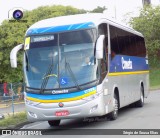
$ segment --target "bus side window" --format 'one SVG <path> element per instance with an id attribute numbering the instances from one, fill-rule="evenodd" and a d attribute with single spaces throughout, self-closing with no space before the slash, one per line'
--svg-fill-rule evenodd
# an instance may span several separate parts
<path id="1" fill-rule="evenodd" d="M 110 35 L 111 49 L 111 60 L 114 60 L 112 59 L 116 56 L 115 55 L 120 53 L 120 46 L 119 39 L 117 31 L 115 27 L 110 25 Z"/>
<path id="2" fill-rule="evenodd" d="M 124 30 L 111 25 L 110 26 L 110 30 L 111 46 L 111 58 L 112 60 L 115 55 L 116 54 L 130 56 L 132 56 L 145 57 L 146 53 L 146 50 L 144 42 L 144 38 L 136 35 L 132 33 L 128 32 Z"/>

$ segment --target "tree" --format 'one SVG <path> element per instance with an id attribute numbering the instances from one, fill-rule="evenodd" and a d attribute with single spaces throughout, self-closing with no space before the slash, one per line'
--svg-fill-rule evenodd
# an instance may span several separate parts
<path id="1" fill-rule="evenodd" d="M 4 82 L 2 81 L 12 82 L 16 82 L 21 81 L 23 77 L 22 66 L 22 58 L 23 56 L 21 52 L 18 57 L 18 68 L 16 69 L 12 69 L 10 65 L 10 60 L 9 58 L 11 49 L 15 46 L 21 43 L 23 43 L 26 30 L 34 23 L 40 20 L 48 18 L 60 16 L 65 15 L 78 14 L 87 12 L 85 10 L 77 9 L 73 7 L 69 6 L 54 5 L 52 6 L 48 6 L 40 7 L 34 10 L 24 12 L 24 15 L 23 20 L 27 20 L 27 22 L 26 23 L 16 22 L 12 23 L 7 20 L 4 21 L 0 27 L 0 83 Z"/>
<path id="2" fill-rule="evenodd" d="M 98 7 L 94 9 L 90 12 L 95 13 L 103 13 L 103 11 L 107 9 L 104 5 L 103 7 L 97 6 Z"/>
<path id="3" fill-rule="evenodd" d="M 157 61 L 159 64 L 160 58 L 160 36 L 160 24 L 159 20 L 160 14 L 160 6 L 154 7 L 150 6 L 146 6 L 140 11 L 140 15 L 139 17 L 135 17 L 131 19 L 130 23 L 133 28 L 141 32 L 144 36 L 146 41 L 146 45 L 148 50 L 149 60 L 150 58 L 150 64 L 157 64 Z"/>

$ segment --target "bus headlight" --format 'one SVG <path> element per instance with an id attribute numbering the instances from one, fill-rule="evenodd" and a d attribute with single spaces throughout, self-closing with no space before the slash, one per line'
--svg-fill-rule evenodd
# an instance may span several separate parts
<path id="1" fill-rule="evenodd" d="M 39 102 L 35 102 L 25 99 L 25 103 L 28 105 L 37 106 L 35 105 L 41 104 Z"/>
<path id="2" fill-rule="evenodd" d="M 100 94 L 103 92 L 99 92 L 95 94 L 84 98 L 82 99 L 85 100 L 90 101 L 95 99 L 100 96 Z"/>

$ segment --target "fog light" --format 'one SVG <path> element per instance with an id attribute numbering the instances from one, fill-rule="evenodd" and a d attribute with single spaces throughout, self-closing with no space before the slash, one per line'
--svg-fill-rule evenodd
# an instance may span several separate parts
<path id="1" fill-rule="evenodd" d="M 90 110 L 90 113 L 93 113 L 98 107 L 98 105 L 93 106 Z"/>
<path id="2" fill-rule="evenodd" d="M 37 115 L 36 114 L 32 112 L 28 112 L 29 116 L 34 117 L 32 118 L 37 118 Z"/>

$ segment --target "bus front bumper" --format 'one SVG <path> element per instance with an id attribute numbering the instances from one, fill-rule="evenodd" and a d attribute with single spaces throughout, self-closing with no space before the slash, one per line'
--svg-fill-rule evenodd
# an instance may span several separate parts
<path id="1" fill-rule="evenodd" d="M 66 102 L 63 103 L 64 106 L 63 107 L 59 107 L 59 103 L 49 103 L 51 104 L 45 103 L 41 103 L 38 105 L 31 105 L 26 102 L 25 104 L 26 106 L 28 120 L 32 122 L 37 121 L 41 121 L 58 120 L 65 119 L 82 118 L 87 117 L 100 116 L 106 114 L 103 100 L 103 96 L 101 93 L 98 97 L 92 100 L 84 100 L 84 99 L 76 101 Z"/>

